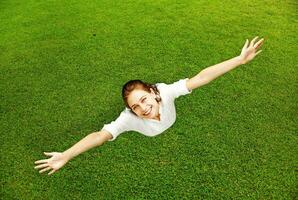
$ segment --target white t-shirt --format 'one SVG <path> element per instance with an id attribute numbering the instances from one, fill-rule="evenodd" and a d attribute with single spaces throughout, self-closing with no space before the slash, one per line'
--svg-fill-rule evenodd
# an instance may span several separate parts
<path id="1" fill-rule="evenodd" d="M 160 93 L 161 100 L 159 109 L 160 117 L 160 121 L 153 119 L 147 119 L 141 118 L 133 114 L 131 110 L 126 107 L 120 114 L 118 118 L 114 121 L 108 124 L 104 124 L 102 130 L 106 130 L 112 134 L 113 138 L 108 141 L 114 141 L 121 133 L 128 131 L 135 131 L 147 136 L 151 136 L 152 137 L 160 134 L 173 125 L 176 119 L 176 111 L 174 101 L 177 98 L 182 95 L 190 94 L 192 91 L 191 89 L 190 92 L 186 86 L 186 81 L 189 78 L 185 78 L 175 82 L 171 84 L 159 83 L 155 83 Z"/>

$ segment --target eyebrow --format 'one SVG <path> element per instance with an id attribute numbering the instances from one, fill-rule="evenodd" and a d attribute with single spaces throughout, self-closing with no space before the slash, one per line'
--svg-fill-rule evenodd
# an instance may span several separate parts
<path id="1" fill-rule="evenodd" d="M 145 96 L 147 95 L 145 95 L 143 96 L 139 99 L 139 101 Z M 130 107 L 132 108 L 136 105 L 134 104 Z"/>

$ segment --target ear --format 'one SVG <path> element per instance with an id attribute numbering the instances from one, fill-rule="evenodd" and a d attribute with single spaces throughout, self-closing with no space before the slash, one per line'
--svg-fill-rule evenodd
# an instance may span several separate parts
<path id="1" fill-rule="evenodd" d="M 155 93 L 153 89 L 151 88 L 150 87 L 151 94 L 154 95 L 155 95 Z"/>

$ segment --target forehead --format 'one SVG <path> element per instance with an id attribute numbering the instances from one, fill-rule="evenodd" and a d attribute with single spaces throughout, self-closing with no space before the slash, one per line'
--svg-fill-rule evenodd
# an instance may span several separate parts
<path id="1" fill-rule="evenodd" d="M 128 104 L 131 106 L 134 104 L 138 103 L 139 99 L 143 96 L 149 94 L 149 93 L 143 90 L 136 89 L 132 91 L 129 95 L 127 99 Z"/>

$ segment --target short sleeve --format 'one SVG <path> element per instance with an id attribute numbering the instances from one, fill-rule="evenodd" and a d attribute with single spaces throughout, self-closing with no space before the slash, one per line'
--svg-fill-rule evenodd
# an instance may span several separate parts
<path id="1" fill-rule="evenodd" d="M 170 96 L 174 98 L 178 98 L 179 96 L 186 95 L 192 93 L 192 90 L 189 90 L 186 85 L 186 81 L 190 79 L 188 78 L 184 78 L 186 79 L 180 79 L 180 80 L 175 82 L 171 84 L 166 84 L 166 88 L 165 86 L 167 92 Z"/>
<path id="2" fill-rule="evenodd" d="M 120 113 L 119 117 L 115 120 L 108 124 L 104 124 L 103 128 L 100 130 L 105 130 L 111 133 L 113 137 L 113 138 L 109 140 L 107 141 L 112 141 L 116 139 L 120 134 L 126 131 L 128 131 L 132 130 L 130 126 L 131 120 L 129 120 L 129 116 L 130 117 L 127 113 L 123 111 L 123 112 Z"/>

